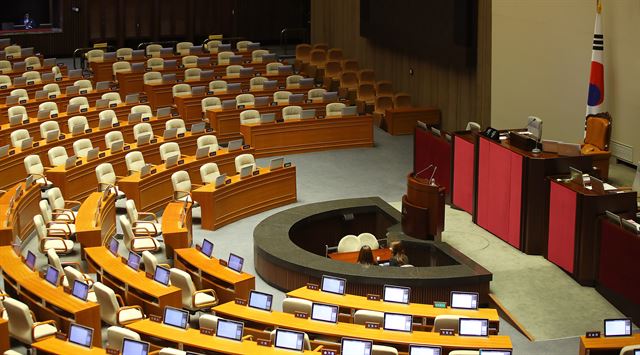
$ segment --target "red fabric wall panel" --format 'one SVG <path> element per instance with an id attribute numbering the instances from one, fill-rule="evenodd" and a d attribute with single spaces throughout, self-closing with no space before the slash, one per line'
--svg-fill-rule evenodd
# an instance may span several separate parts
<path id="1" fill-rule="evenodd" d="M 454 161 L 453 192 L 452 200 L 455 205 L 461 208 L 469 213 L 473 213 L 473 193 L 474 171 L 474 144 L 456 136 L 455 141 Z"/>
<path id="2" fill-rule="evenodd" d="M 552 262 L 568 272 L 572 273 L 574 269 L 575 241 L 576 210 L 577 198 L 576 192 L 553 181 L 550 185 L 549 227 L 548 242 L 548 259 Z"/>

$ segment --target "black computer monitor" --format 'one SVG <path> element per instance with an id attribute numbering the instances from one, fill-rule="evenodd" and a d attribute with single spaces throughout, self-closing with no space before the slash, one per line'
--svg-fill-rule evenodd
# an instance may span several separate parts
<path id="1" fill-rule="evenodd" d="M 69 334 L 68 338 L 69 342 L 89 348 L 91 348 L 92 344 L 93 328 L 83 326 L 76 324 L 70 324 L 69 330 Z"/>
<path id="2" fill-rule="evenodd" d="M 512 355 L 512 351 L 511 350 L 497 349 L 480 349 L 479 351 L 480 355 Z"/>
<path id="3" fill-rule="evenodd" d="M 371 355 L 372 347 L 372 341 L 368 340 L 355 339 L 351 338 L 342 338 L 341 343 L 341 355 Z"/>
<path id="4" fill-rule="evenodd" d="M 460 336 L 488 336 L 488 319 L 472 318 L 460 318 L 459 321 L 459 332 L 458 332 Z"/>
<path id="5" fill-rule="evenodd" d="M 214 245 L 212 242 L 205 238 L 202 243 L 200 250 L 204 255 L 210 258 L 211 257 L 213 253 Z"/>
<path id="6" fill-rule="evenodd" d="M 74 280 L 74 283 L 72 289 L 72 295 L 82 300 L 82 301 L 86 301 L 88 296 L 90 286 L 89 288 L 89 284 L 78 280 Z"/>
<path id="7" fill-rule="evenodd" d="M 302 332 L 283 329 L 276 329 L 274 347 L 291 350 L 303 351 L 304 345 L 304 333 Z"/>
<path id="8" fill-rule="evenodd" d="M 631 336 L 631 318 L 620 318 L 618 319 L 604 319 L 604 337 L 612 337 Z"/>
<path id="9" fill-rule="evenodd" d="M 386 302 L 400 303 L 407 304 L 409 303 L 410 291 L 410 287 L 404 287 L 389 285 L 384 285 L 383 300 Z"/>
<path id="10" fill-rule="evenodd" d="M 322 276 L 321 289 L 322 291 L 331 293 L 344 295 L 346 290 L 346 279 L 324 275 Z"/>
<path id="11" fill-rule="evenodd" d="M 385 312 L 384 315 L 383 328 L 386 330 L 390 330 L 407 332 L 411 332 L 412 328 L 412 315 L 408 314 L 392 313 Z"/>
<path id="12" fill-rule="evenodd" d="M 272 304 L 273 295 L 253 290 L 250 293 L 248 305 L 253 308 L 269 311 L 271 310 Z"/>
<path id="13" fill-rule="evenodd" d="M 168 268 L 157 265 L 155 270 L 154 273 L 154 280 L 166 286 L 169 284 L 170 276 L 170 271 Z"/>
<path id="14" fill-rule="evenodd" d="M 338 321 L 338 306 L 334 305 L 318 303 L 313 303 L 312 306 L 311 319 L 314 320 L 322 321 L 326 322 L 335 323 Z"/>
<path id="15" fill-rule="evenodd" d="M 451 291 L 451 297 L 450 302 L 451 308 L 466 309 L 478 309 L 478 304 L 479 294 L 474 292 L 467 292 Z"/>
<path id="16" fill-rule="evenodd" d="M 133 270 L 138 271 L 140 266 L 141 256 L 138 254 L 130 250 L 129 255 L 127 261 L 127 265 L 133 269 Z"/>
<path id="17" fill-rule="evenodd" d="M 184 310 L 168 306 L 166 306 L 164 310 L 163 322 L 164 324 L 183 329 L 185 329 L 188 327 L 189 317 L 189 312 Z"/>
<path id="18" fill-rule="evenodd" d="M 58 286 L 59 278 L 60 273 L 58 269 L 50 265 L 48 265 L 45 275 L 45 280 L 48 282 L 52 285 L 57 287 Z"/>
<path id="19" fill-rule="evenodd" d="M 243 333 L 243 329 L 244 325 L 242 322 L 233 321 L 219 318 L 217 323 L 216 332 L 216 336 L 237 341 L 241 341 Z"/>
<path id="20" fill-rule="evenodd" d="M 109 243 L 108 248 L 111 253 L 112 254 L 117 257 L 118 256 L 119 242 L 113 237 L 111 237 L 109 241 Z"/>
<path id="21" fill-rule="evenodd" d="M 28 268 L 33 271 L 35 267 L 36 262 L 36 258 L 35 254 L 32 251 L 28 251 L 27 255 L 25 259 L 25 263 Z"/>
<path id="22" fill-rule="evenodd" d="M 240 272 L 242 272 L 243 265 L 244 261 L 244 259 L 236 254 L 230 253 L 228 261 L 228 267 L 235 271 Z"/>
<path id="23" fill-rule="evenodd" d="M 121 355 L 148 355 L 149 351 L 150 344 L 146 342 L 126 338 L 123 339 Z"/>
<path id="24" fill-rule="evenodd" d="M 413 344 L 409 346 L 409 355 L 441 355 L 442 353 L 442 348 L 438 346 L 420 345 L 413 345 Z"/>

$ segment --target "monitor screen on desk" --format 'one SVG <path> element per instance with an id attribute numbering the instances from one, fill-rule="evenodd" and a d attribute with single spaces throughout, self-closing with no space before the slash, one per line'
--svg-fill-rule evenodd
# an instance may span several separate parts
<path id="1" fill-rule="evenodd" d="M 459 318 L 459 336 L 488 336 L 488 319 L 468 318 Z"/>
<path id="2" fill-rule="evenodd" d="M 384 312 L 384 323 L 383 328 L 386 330 L 393 330 L 398 331 L 411 332 L 412 328 L 412 315 L 408 314 L 388 313 Z"/>
<path id="3" fill-rule="evenodd" d="M 108 248 L 112 255 L 116 256 L 116 257 L 118 256 L 119 242 L 113 237 L 111 237 L 109 241 L 109 245 Z"/>
<path id="4" fill-rule="evenodd" d="M 311 319 L 325 322 L 336 323 L 338 319 L 338 306 L 326 304 L 317 303 L 313 303 L 312 306 Z"/>
<path id="5" fill-rule="evenodd" d="M 123 339 L 121 355 L 148 355 L 150 345 L 146 342 L 126 338 Z"/>
<path id="6" fill-rule="evenodd" d="M 200 249 L 201 253 L 205 255 L 206 257 L 211 258 L 213 252 L 214 246 L 214 244 L 209 240 L 205 238 L 202 243 L 202 245 Z"/>
<path id="7" fill-rule="evenodd" d="M 242 322 L 233 321 L 219 318 L 218 321 L 216 331 L 216 336 L 233 340 L 241 341 L 243 333 L 243 326 L 244 326 Z"/>
<path id="8" fill-rule="evenodd" d="M 610 337 L 631 336 L 631 319 L 627 318 L 620 319 L 608 319 L 604 320 L 604 337 Z"/>
<path id="9" fill-rule="evenodd" d="M 253 290 L 250 293 L 248 305 L 253 308 L 269 311 L 271 310 L 273 295 Z"/>
<path id="10" fill-rule="evenodd" d="M 346 288 L 346 279 L 334 277 L 324 275 L 322 276 L 321 289 L 322 291 L 331 293 L 344 295 Z"/>
<path id="11" fill-rule="evenodd" d="M 410 345 L 409 348 L 409 355 L 441 355 L 442 351 L 441 347 L 434 346 L 418 345 Z"/>
<path id="12" fill-rule="evenodd" d="M 92 344 L 93 329 L 88 327 L 83 326 L 76 324 L 71 324 L 69 328 L 69 336 L 68 338 L 69 342 L 80 345 L 84 347 L 90 348 Z"/>
<path id="13" fill-rule="evenodd" d="M 466 309 L 478 309 L 478 300 L 479 296 L 478 293 L 472 292 L 462 292 L 452 291 L 451 294 L 451 303 L 450 301 L 451 308 Z"/>
<path id="14" fill-rule="evenodd" d="M 164 324 L 183 329 L 187 329 L 189 318 L 189 312 L 183 310 L 168 306 L 166 306 L 164 310 L 163 322 Z"/>
<path id="15" fill-rule="evenodd" d="M 72 290 L 72 295 L 82 300 L 82 301 L 86 301 L 88 296 L 89 290 L 89 284 L 78 280 L 74 280 L 74 282 Z"/>
<path id="16" fill-rule="evenodd" d="M 511 355 L 512 353 L 512 351 L 510 350 L 496 349 L 480 349 L 479 353 L 481 354 L 479 355 Z"/>
<path id="17" fill-rule="evenodd" d="M 34 253 L 30 251 L 29 250 L 25 259 L 25 263 L 29 269 L 33 271 L 35 267 L 36 261 L 36 257 Z"/>
<path id="18" fill-rule="evenodd" d="M 228 261 L 228 267 L 237 272 L 242 272 L 243 265 L 244 261 L 244 259 L 236 254 L 230 253 Z"/>
<path id="19" fill-rule="evenodd" d="M 385 302 L 389 302 L 409 304 L 410 288 L 406 287 L 395 286 L 389 285 L 384 285 L 383 299 Z"/>
<path id="20" fill-rule="evenodd" d="M 276 329 L 274 347 L 291 350 L 303 351 L 304 343 L 304 334 L 303 332 L 287 330 L 283 329 Z"/>
<path id="21" fill-rule="evenodd" d="M 129 255 L 127 261 L 127 265 L 133 269 L 134 270 L 138 272 L 141 259 L 140 255 L 130 250 Z"/>
<path id="22" fill-rule="evenodd" d="M 371 355 L 372 345 L 372 341 L 364 340 L 349 338 L 342 338 L 341 343 L 341 355 Z"/>
<path id="23" fill-rule="evenodd" d="M 170 271 L 168 268 L 157 265 L 154 274 L 154 280 L 166 286 L 169 284 L 170 275 Z"/>
<path id="24" fill-rule="evenodd" d="M 53 266 L 49 265 L 47 268 L 45 276 L 45 280 L 51 284 L 52 285 L 57 287 L 58 286 L 59 278 L 59 270 Z"/>

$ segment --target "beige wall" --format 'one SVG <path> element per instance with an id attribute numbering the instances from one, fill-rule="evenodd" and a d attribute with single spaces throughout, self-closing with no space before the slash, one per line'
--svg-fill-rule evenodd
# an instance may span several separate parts
<path id="1" fill-rule="evenodd" d="M 592 38 L 595 15 L 595 1 L 579 0 L 493 0 L 492 9 L 491 121 L 493 127 L 500 128 L 522 127 L 528 115 L 536 115 L 544 120 L 544 138 L 580 143 L 583 137 Z M 640 157 L 640 90 L 640 48 L 637 36 L 640 32 L 640 2 L 636 0 L 603 0 L 603 27 L 605 38 L 605 105 L 614 118 L 612 139 L 634 147 L 633 160 L 637 162 Z"/>

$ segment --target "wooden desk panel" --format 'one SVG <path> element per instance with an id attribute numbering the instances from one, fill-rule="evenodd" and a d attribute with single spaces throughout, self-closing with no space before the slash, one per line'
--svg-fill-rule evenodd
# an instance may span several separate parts
<path id="1" fill-rule="evenodd" d="M 8 321 L 4 319 L 0 319 L 0 352 L 4 352 L 10 349 L 10 343 L 8 325 Z"/>
<path id="2" fill-rule="evenodd" d="M 26 90 L 29 97 L 34 97 L 36 91 L 42 90 L 43 86 L 50 83 L 57 83 L 61 89 L 73 85 L 74 82 L 84 78 L 77 78 L 71 79 L 66 76 L 61 79 L 63 80 L 57 81 L 43 82 L 31 85 L 14 85 L 9 88 L 4 89 L 0 89 L 0 101 L 4 102 L 5 98 L 10 95 L 11 91 L 17 89 L 21 88 Z"/>
<path id="3" fill-rule="evenodd" d="M 99 305 L 95 303 L 82 301 L 67 293 L 63 290 L 62 286 L 54 287 L 38 276 L 37 272 L 31 271 L 22 261 L 11 246 L 2 246 L 0 250 L 0 264 L 6 292 L 26 303 L 37 316 L 38 321 L 52 319 L 57 323 L 59 329 L 68 329 L 69 324 L 75 322 L 96 329 L 100 329 L 101 323 Z M 101 332 L 94 333 L 93 342 L 94 346 L 101 346 Z"/>
<path id="4" fill-rule="evenodd" d="M 210 288 L 214 289 L 221 303 L 229 302 L 239 298 L 248 300 L 250 291 L 255 289 L 255 277 L 244 272 L 239 273 L 232 270 L 219 264 L 219 260 L 215 258 L 208 258 L 195 248 L 185 248 L 181 249 L 175 249 L 175 256 L 174 261 L 176 267 L 189 273 L 192 278 L 197 289 L 201 289 Z"/>
<path id="5" fill-rule="evenodd" d="M 179 288 L 172 286 L 165 286 L 147 277 L 143 271 L 135 271 L 122 262 L 121 257 L 115 257 L 106 248 L 102 247 L 95 247 L 85 248 L 85 253 L 88 264 L 92 272 L 96 272 L 99 276 L 100 281 L 110 287 L 117 293 L 121 295 L 127 305 L 139 305 L 143 307 L 145 314 L 151 314 L 162 315 L 165 306 L 169 306 L 182 308 L 181 291 Z"/>
<path id="6" fill-rule="evenodd" d="M 408 108 L 397 108 L 385 110 L 386 112 L 381 125 L 386 131 L 392 135 L 405 135 L 413 133 L 417 123 L 417 121 L 421 121 L 430 126 L 440 127 L 441 121 L 441 114 L 439 109 L 430 107 L 412 107 Z"/>
<path id="7" fill-rule="evenodd" d="M 108 238 L 116 234 L 116 210 L 115 205 L 116 195 L 112 193 L 106 195 L 106 200 L 103 200 L 104 193 L 100 192 L 92 192 L 83 202 L 78 211 L 76 219 L 76 240 L 81 244 L 83 248 L 105 245 Z"/>
<path id="8" fill-rule="evenodd" d="M 255 341 L 244 340 L 240 342 L 208 335 L 201 334 L 199 330 L 191 328 L 184 330 L 162 324 L 145 319 L 140 321 L 134 322 L 126 325 L 127 328 L 136 332 L 146 341 L 150 341 L 154 347 L 163 348 L 168 342 L 172 347 L 199 352 L 204 351 L 223 354 L 254 355 L 258 354 L 262 355 L 291 354 L 293 353 L 289 350 L 280 349 L 273 347 L 258 346 Z M 320 353 L 305 350 L 304 352 L 294 352 L 298 354 L 318 354 Z"/>
<path id="9" fill-rule="evenodd" d="M 317 119 L 301 120 L 260 124 L 240 124 L 240 131 L 246 143 L 252 145 L 256 152 L 254 157 L 258 158 L 277 155 L 284 155 L 331 149 L 338 149 L 373 146 L 373 119 L 371 115 L 365 116 L 335 117 Z"/>
<path id="10" fill-rule="evenodd" d="M 183 156 L 184 164 L 174 166 L 167 169 L 164 164 L 155 165 L 156 173 L 141 178 L 139 173 L 134 173 L 119 180 L 118 185 L 121 190 L 125 193 L 128 199 L 133 199 L 138 209 L 145 211 L 158 211 L 161 209 L 173 199 L 173 188 L 171 180 L 171 175 L 176 171 L 184 170 L 189 173 L 192 183 L 199 184 L 201 179 L 199 170 L 200 166 L 208 162 L 213 162 L 217 164 L 220 172 L 230 175 L 235 173 L 235 157 L 246 153 L 253 154 L 253 148 L 229 152 L 225 149 L 219 149 L 217 155 L 196 160 L 194 156 Z"/>
<path id="11" fill-rule="evenodd" d="M 509 336 L 468 337 L 460 336 L 440 336 L 439 333 L 422 331 L 409 332 L 387 331 L 380 329 L 370 329 L 358 324 L 340 322 L 336 324 L 308 319 L 297 318 L 295 315 L 282 312 L 267 312 L 246 306 L 241 306 L 231 302 L 214 307 L 216 315 L 233 319 L 241 319 L 262 327 L 264 329 L 276 327 L 305 331 L 311 336 L 315 334 L 340 338 L 345 335 L 352 337 L 372 340 L 376 344 L 393 344 L 399 346 L 398 351 L 406 351 L 409 344 L 429 344 L 443 347 L 446 351 L 457 349 L 478 349 L 482 348 L 501 349 L 511 349 L 512 345 Z"/>
<path id="12" fill-rule="evenodd" d="M 52 336 L 31 344 L 38 352 L 38 354 L 44 354 L 63 355 L 74 354 L 78 355 L 85 354 L 93 354 L 98 355 L 103 354 L 107 354 L 106 350 L 99 347 L 86 348 L 82 346 L 65 341 Z M 100 333 L 100 329 L 96 329 L 93 334 Z M 67 330 L 63 331 L 67 333 Z"/>
<path id="13" fill-rule="evenodd" d="M 11 245 L 14 241 L 14 237 L 22 237 L 23 239 L 30 235 L 33 231 L 34 226 L 33 221 L 33 216 L 40 213 L 39 202 L 41 198 L 41 190 L 40 185 L 34 184 L 25 191 L 26 183 L 20 182 L 10 188 L 0 198 L 0 245 Z M 9 203 L 19 186 L 23 192 L 19 199 L 15 200 L 13 208 L 9 210 Z"/>
<path id="14" fill-rule="evenodd" d="M 202 218 L 201 225 L 203 229 L 214 230 L 239 219 L 270 209 L 297 201 L 296 178 L 296 168 L 292 167 L 270 171 L 266 168 L 261 168 L 259 175 L 240 179 L 239 174 L 232 176 L 230 184 L 217 188 L 211 183 L 192 191 L 192 197 L 201 204 Z"/>
<path id="15" fill-rule="evenodd" d="M 353 252 L 339 252 L 329 253 L 328 257 L 333 260 L 356 264 L 360 252 L 358 251 Z M 389 248 L 382 248 L 378 249 L 372 250 L 374 257 L 374 259 L 378 258 L 379 262 L 386 262 L 390 260 L 392 253 Z"/>
<path id="16" fill-rule="evenodd" d="M 162 215 L 161 225 L 163 238 L 165 245 L 165 253 L 167 258 L 174 258 L 174 249 L 189 248 L 192 243 L 192 203 L 185 204 L 179 201 L 173 201 L 166 206 Z"/>
<path id="17" fill-rule="evenodd" d="M 83 95 L 79 94 L 67 96 L 67 95 L 63 93 L 52 99 L 49 98 L 37 100 L 34 97 L 26 102 L 28 103 L 12 105 L 0 104 L 0 123 L 5 124 L 9 122 L 8 109 L 13 106 L 19 105 L 25 107 L 28 116 L 35 118 L 39 109 L 39 104 L 46 102 L 54 102 L 58 105 L 58 109 L 60 113 L 66 112 L 69 100 L 75 97 L 86 97 L 90 104 L 101 98 L 104 93 L 112 92 L 109 90 L 94 91 L 91 92 Z M 62 87 L 61 90 L 65 90 Z"/>
<path id="18" fill-rule="evenodd" d="M 580 336 L 580 343 L 579 354 L 583 355 L 603 353 L 607 351 L 610 353 L 617 353 L 624 347 L 630 345 L 640 344 L 640 333 L 636 333 L 629 337 L 611 337 L 607 338 L 603 337 L 599 338 L 587 338 L 584 336 Z"/>
<path id="19" fill-rule="evenodd" d="M 26 69 L 29 68 L 25 66 L 24 70 L 17 70 L 12 69 L 8 71 L 4 71 L 1 75 L 8 75 L 13 81 L 13 78 L 20 77 L 27 71 L 35 71 L 40 73 L 41 75 L 45 73 L 51 73 L 53 66 L 45 66 L 47 67 L 42 66 L 39 68 Z M 63 76 L 68 76 L 68 70 L 66 65 L 61 64 L 59 68 Z M 16 61 L 12 61 L 13 63 L 21 61 L 20 59 Z M 45 64 L 41 59 L 41 65 Z"/>

